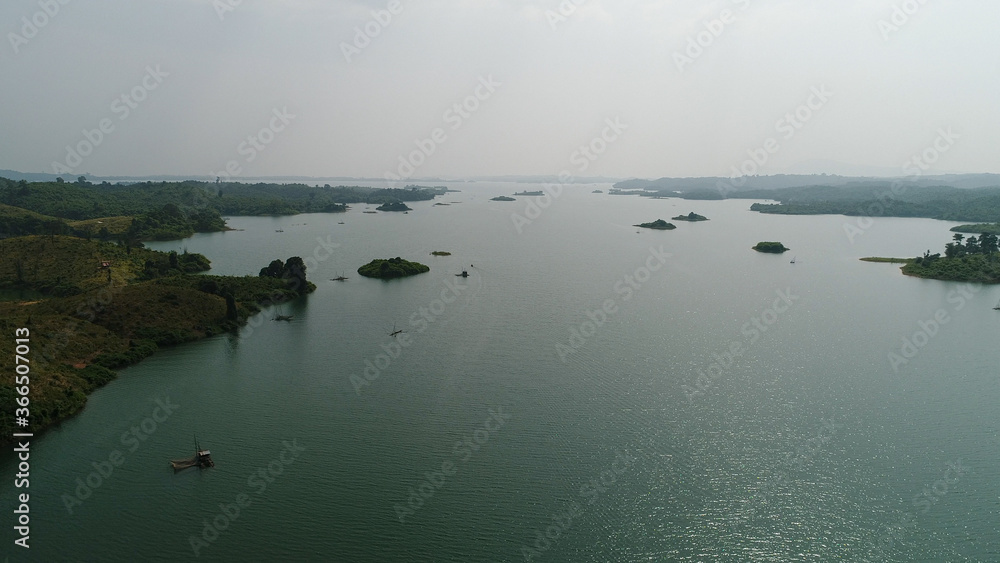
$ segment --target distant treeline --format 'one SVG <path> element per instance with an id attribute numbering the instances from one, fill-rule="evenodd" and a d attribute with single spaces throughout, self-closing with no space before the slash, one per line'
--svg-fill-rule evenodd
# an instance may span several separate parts
<path id="1" fill-rule="evenodd" d="M 779 204 L 753 204 L 750 209 L 764 213 L 804 215 L 819 214 L 838 214 L 852 216 L 864 216 L 921 217 L 953 221 L 1000 222 L 1000 187 L 971 189 L 963 189 L 945 186 L 937 187 L 912 187 L 894 192 L 889 181 L 868 184 L 839 187 L 822 186 L 762 191 L 747 191 L 740 194 L 741 198 L 778 200 Z"/>
<path id="2" fill-rule="evenodd" d="M 87 237 L 141 240 L 166 240 L 186 237 L 196 232 L 214 232 L 226 229 L 223 215 L 292 215 L 302 213 L 328 213 L 345 212 L 349 203 L 381 204 L 408 201 L 431 200 L 446 189 L 411 186 L 399 189 L 378 189 L 367 187 L 312 187 L 301 184 L 264 184 L 212 183 L 192 181 L 126 184 L 93 184 L 81 177 L 75 182 L 15 182 L 0 177 L 0 204 L 11 207 L 0 209 L 0 237 L 36 234 L 60 234 Z M 74 224 L 103 218 L 132 218 L 128 221 Z"/>

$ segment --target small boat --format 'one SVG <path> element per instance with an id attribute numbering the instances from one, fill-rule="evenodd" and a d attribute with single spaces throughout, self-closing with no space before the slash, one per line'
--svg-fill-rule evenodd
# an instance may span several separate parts
<path id="1" fill-rule="evenodd" d="M 342 282 L 347 280 L 348 278 L 342 274 L 341 275 L 335 278 L 331 278 L 331 281 L 337 281 Z"/>
<path id="2" fill-rule="evenodd" d="M 287 315 L 281 314 L 280 305 L 275 314 L 272 318 L 273 321 L 283 321 L 290 322 L 294 317 L 294 315 Z"/>
<path id="3" fill-rule="evenodd" d="M 280 233 L 284 232 L 283 229 L 277 229 L 274 231 Z"/>
<path id="4" fill-rule="evenodd" d="M 469 276 L 468 271 L 465 269 L 464 268 L 460 274 L 454 274 L 458 277 L 468 278 Z"/>
<path id="5" fill-rule="evenodd" d="M 389 334 L 390 336 L 395 338 L 398 334 L 406 332 L 401 329 L 397 330 L 395 324 L 393 325 L 393 329 Z"/>
<path id="6" fill-rule="evenodd" d="M 345 224 L 343 221 L 341 221 L 339 222 L 337 223 L 341 225 Z"/>
<path id="7" fill-rule="evenodd" d="M 793 257 L 790 262 L 791 264 L 795 264 L 796 262 L 796 257 Z"/>
<path id="8" fill-rule="evenodd" d="M 1000 310 L 1000 302 L 999 300 L 997 304 L 993 309 L 996 310 Z"/>
<path id="9" fill-rule="evenodd" d="M 214 461 L 212 460 L 210 451 L 202 449 L 195 437 L 195 454 L 193 457 L 179 460 L 171 460 L 170 463 L 175 472 L 192 467 L 205 468 L 214 467 Z"/>

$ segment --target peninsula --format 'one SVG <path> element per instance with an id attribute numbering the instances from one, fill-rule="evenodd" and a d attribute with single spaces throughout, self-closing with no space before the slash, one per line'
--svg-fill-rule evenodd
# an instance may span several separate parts
<path id="1" fill-rule="evenodd" d="M 939 253 L 931 254 L 928 250 L 921 256 L 909 259 L 889 258 L 862 258 L 863 261 L 878 262 L 903 263 L 901 270 L 903 274 L 922 278 L 976 283 L 993 284 L 1000 284 L 1000 248 L 998 248 L 998 236 L 990 233 L 985 233 L 978 238 L 974 236 L 966 238 L 961 233 L 953 235 L 953 242 L 946 243 L 944 257 Z"/>
<path id="2" fill-rule="evenodd" d="M 59 235 L 11 237 L 0 241 L 0 287 L 28 291 L 37 296 L 31 301 L 0 301 L 0 329 L 12 333 L 17 327 L 29 330 L 32 346 L 32 415 L 29 430 L 36 433 L 82 410 L 89 394 L 117 377 L 116 370 L 139 362 L 162 347 L 179 344 L 237 329 L 264 306 L 283 303 L 314 290 L 316 286 L 305 280 L 305 263 L 298 257 L 274 261 L 257 276 L 216 276 L 196 274 L 209 269 L 209 260 L 200 254 L 151 251 L 140 244 L 119 244 Z M 8 442 L 14 430 L 14 400 L 0 401 L 0 443 Z M 0 397 L 14 397 L 13 379 L 0 383 Z M 13 358 L 13 339 L 0 340 L 0 353 Z"/>

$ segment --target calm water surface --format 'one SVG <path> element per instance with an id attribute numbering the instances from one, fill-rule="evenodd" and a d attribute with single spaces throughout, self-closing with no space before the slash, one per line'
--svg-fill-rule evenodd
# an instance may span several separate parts
<path id="1" fill-rule="evenodd" d="M 533 561 L 1000 561 L 1000 375 L 1000 315 L 994 310 L 1000 289 L 907 278 L 893 265 L 858 262 L 861 256 L 912 256 L 943 247 L 953 223 L 919 219 L 881 219 L 851 243 L 840 216 L 788 217 L 751 213 L 748 201 L 694 202 L 589 193 L 600 186 L 570 187 L 519 234 L 511 218 L 536 197 L 505 204 L 488 198 L 541 186 L 518 184 L 455 184 L 457 190 L 404 214 L 364 214 L 360 204 L 346 214 L 230 219 L 231 231 L 150 246 L 204 253 L 213 261 L 213 274 L 252 275 L 274 258 L 313 257 L 308 274 L 319 290 L 283 308 L 293 322 L 274 323 L 268 310 L 237 334 L 221 336 L 157 353 L 90 397 L 86 411 L 32 442 L 32 549 L 10 553 L 10 561 L 182 561 L 194 557 L 223 561 L 522 561 L 533 552 Z M 360 278 L 355 269 L 373 258 L 398 256 L 427 263 L 431 273 L 390 282 Z M 190 455 L 194 432 L 217 461 L 215 469 L 172 474 L 166 460 Z M 65 500 L 117 450 L 125 460 L 69 512 Z M 631 225 L 694 211 L 712 219 L 667 232 L 639 231 Z M 748 248 L 760 240 L 780 240 L 793 251 L 782 256 L 758 254 Z M 7 482 L 2 506 L 10 515 L 14 488 Z M 0 471 L 16 473 L 8 452 Z M 943 311 L 948 323 L 927 324 Z M 388 337 L 394 325 L 406 339 Z"/>

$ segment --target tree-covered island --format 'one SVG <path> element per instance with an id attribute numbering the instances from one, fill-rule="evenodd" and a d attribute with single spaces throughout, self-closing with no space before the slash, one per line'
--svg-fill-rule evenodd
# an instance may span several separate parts
<path id="1" fill-rule="evenodd" d="M 376 259 L 361 267 L 357 270 L 360 275 L 371 278 L 388 279 L 401 278 L 428 272 L 431 269 L 426 265 L 405 260 L 399 257 L 388 259 Z"/>
<path id="2" fill-rule="evenodd" d="M 632 226 L 643 228 L 659 230 L 672 230 L 676 228 L 676 226 L 661 219 L 648 223 L 644 223 Z"/>
<path id="3" fill-rule="evenodd" d="M 758 242 L 752 249 L 760 252 L 781 254 L 791 249 L 785 247 L 781 242 L 765 241 L 763 242 Z"/>
<path id="4" fill-rule="evenodd" d="M 404 212 L 412 210 L 403 202 L 398 201 L 396 202 L 387 202 L 383 204 L 376 208 L 377 211 L 392 212 Z"/>
<path id="5" fill-rule="evenodd" d="M 680 215 L 672 218 L 672 220 L 693 222 L 706 221 L 708 220 L 708 218 L 698 214 L 692 212 L 687 215 Z"/>

